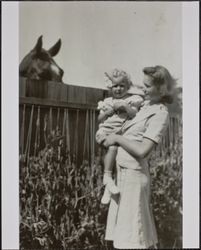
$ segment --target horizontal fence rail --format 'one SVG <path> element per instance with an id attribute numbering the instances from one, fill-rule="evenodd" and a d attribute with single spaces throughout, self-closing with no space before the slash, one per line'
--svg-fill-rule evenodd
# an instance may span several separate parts
<path id="1" fill-rule="evenodd" d="M 51 105 L 56 102 L 59 104 L 64 104 L 66 105 L 70 103 L 76 105 L 76 104 L 80 105 L 81 104 L 85 105 L 92 106 L 96 105 L 98 101 L 104 99 L 108 95 L 108 91 L 102 89 L 86 87 L 64 84 L 55 82 L 36 80 L 32 80 L 21 77 L 19 83 L 19 90 L 20 104 L 25 100 L 30 103 L 32 101 L 34 105 L 37 98 L 43 105 L 48 104 L 46 105 Z"/>

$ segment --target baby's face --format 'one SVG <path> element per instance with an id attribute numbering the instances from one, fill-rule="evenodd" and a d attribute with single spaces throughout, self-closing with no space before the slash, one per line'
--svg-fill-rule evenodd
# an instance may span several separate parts
<path id="1" fill-rule="evenodd" d="M 129 88 L 127 82 L 125 82 L 121 80 L 119 81 L 115 81 L 115 82 L 113 81 L 111 90 L 112 92 L 113 97 L 117 99 L 123 98 L 127 93 Z"/>

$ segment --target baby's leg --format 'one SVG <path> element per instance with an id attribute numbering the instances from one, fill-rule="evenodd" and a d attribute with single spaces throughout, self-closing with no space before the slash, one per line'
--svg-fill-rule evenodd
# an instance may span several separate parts
<path id="1" fill-rule="evenodd" d="M 107 184 L 107 177 L 111 179 L 112 177 L 112 172 L 115 161 L 116 160 L 117 148 L 116 146 L 110 146 L 107 151 L 104 158 L 104 177 L 106 177 L 104 181 L 103 179 L 104 184 Z"/>
<path id="2" fill-rule="evenodd" d="M 103 196 L 101 200 L 101 203 L 106 204 L 108 204 L 110 200 L 111 196 L 111 194 L 115 194 L 119 193 L 119 189 L 118 188 L 115 184 L 114 180 L 112 178 L 112 172 L 116 157 L 117 151 L 117 147 L 115 146 L 110 146 L 105 156 L 104 161 L 104 169 L 103 184 L 105 184 L 106 185 L 105 190 Z"/>

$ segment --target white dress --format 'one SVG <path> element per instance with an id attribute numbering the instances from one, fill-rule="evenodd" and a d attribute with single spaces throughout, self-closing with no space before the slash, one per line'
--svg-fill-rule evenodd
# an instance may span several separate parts
<path id="1" fill-rule="evenodd" d="M 119 146 L 116 160 L 117 162 L 117 184 L 120 190 L 120 195 L 113 195 L 110 204 L 108 215 L 105 239 L 108 240 L 112 240 L 115 248 L 120 249 L 145 249 L 156 244 L 158 240 L 150 204 L 150 178 L 149 171 L 146 159 L 138 160 L 133 157 Z M 150 106 L 148 102 L 137 114 L 135 118 L 125 124 L 123 136 L 130 140 L 136 140 L 141 141 L 145 137 L 151 139 L 158 144 L 167 127 L 169 119 L 167 108 L 162 104 L 156 104 Z"/>

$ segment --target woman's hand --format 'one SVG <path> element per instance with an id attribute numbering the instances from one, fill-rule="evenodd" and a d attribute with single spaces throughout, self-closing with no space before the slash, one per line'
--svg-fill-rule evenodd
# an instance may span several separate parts
<path id="1" fill-rule="evenodd" d="M 113 146 L 111 145 L 116 145 L 117 143 L 118 137 L 121 136 L 116 134 L 113 134 L 106 136 L 103 142 L 103 145 L 106 147 Z"/>

